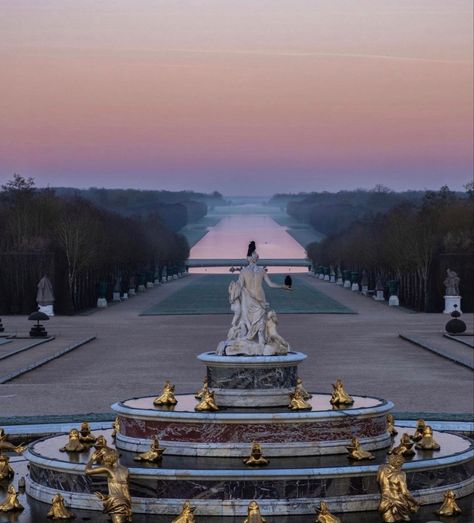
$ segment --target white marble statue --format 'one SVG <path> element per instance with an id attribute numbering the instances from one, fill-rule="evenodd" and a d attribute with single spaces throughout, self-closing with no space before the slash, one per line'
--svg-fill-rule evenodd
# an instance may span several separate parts
<path id="1" fill-rule="evenodd" d="M 278 322 L 275 311 L 269 309 L 263 288 L 263 281 L 270 287 L 290 290 L 289 286 L 276 284 L 271 281 L 264 268 L 257 265 L 258 257 L 255 247 L 255 242 L 250 242 L 247 258 L 248 266 L 243 268 L 237 281 L 232 281 L 229 287 L 229 301 L 234 315 L 226 340 L 220 343 L 216 351 L 218 355 L 265 355 L 286 354 L 289 349 L 288 343 L 277 333 L 276 326 Z"/>

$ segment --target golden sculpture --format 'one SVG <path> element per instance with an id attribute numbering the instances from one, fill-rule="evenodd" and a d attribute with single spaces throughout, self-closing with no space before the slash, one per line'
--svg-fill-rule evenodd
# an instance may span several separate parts
<path id="1" fill-rule="evenodd" d="M 161 462 L 163 453 L 167 449 L 159 447 L 159 442 L 156 436 L 154 436 L 149 450 L 134 457 L 134 461 L 144 461 L 152 463 L 157 463 Z"/>
<path id="2" fill-rule="evenodd" d="M 160 396 L 157 397 L 153 402 L 155 406 L 171 406 L 177 404 L 177 400 L 174 394 L 175 386 L 171 384 L 170 380 L 166 380 L 164 387 Z"/>
<path id="3" fill-rule="evenodd" d="M 312 406 L 305 400 L 301 391 L 297 387 L 294 393 L 290 393 L 290 402 L 288 408 L 292 410 L 311 410 Z"/>
<path id="4" fill-rule="evenodd" d="M 94 446 L 95 450 L 89 458 L 87 466 L 89 467 L 95 464 L 102 465 L 105 454 L 110 453 L 115 453 L 115 450 L 109 447 L 107 444 L 106 438 L 102 435 L 99 435 L 96 439 Z"/>
<path id="5" fill-rule="evenodd" d="M 352 437 L 350 446 L 346 447 L 349 453 L 348 459 L 353 460 L 359 461 L 366 460 L 372 460 L 376 457 L 371 453 L 362 449 L 359 441 L 357 437 Z"/>
<path id="6" fill-rule="evenodd" d="M 129 474 L 128 469 L 120 464 L 118 460 L 118 455 L 116 451 L 104 453 L 102 459 L 103 465 L 93 468 L 87 463 L 85 471 L 85 475 L 106 475 L 108 483 L 108 495 L 104 495 L 100 492 L 96 492 L 96 496 L 103 502 L 104 512 L 109 515 L 113 523 L 128 523 L 132 521 L 131 501 L 128 484 Z"/>
<path id="7" fill-rule="evenodd" d="M 48 513 L 47 512 L 47 517 L 51 519 L 72 519 L 76 517 L 72 512 L 67 509 L 64 503 L 64 499 L 60 493 L 57 493 L 52 500 L 52 505 Z"/>
<path id="8" fill-rule="evenodd" d="M 462 511 L 459 507 L 456 502 L 456 498 L 455 493 L 451 490 L 450 490 L 444 494 L 444 499 L 442 504 L 440 508 L 435 512 L 439 515 L 444 516 L 452 516 L 457 515 L 462 513 Z"/>
<path id="9" fill-rule="evenodd" d="M 312 398 L 312 395 L 306 391 L 306 390 L 303 385 L 303 380 L 299 377 L 297 377 L 296 383 L 296 387 L 295 391 L 298 390 L 300 391 L 304 400 L 307 400 Z"/>
<path id="10" fill-rule="evenodd" d="M 424 429 L 423 434 L 421 439 L 415 446 L 416 449 L 429 450 L 440 450 L 440 445 L 434 440 L 433 436 L 433 432 L 431 427 L 427 425 Z"/>
<path id="11" fill-rule="evenodd" d="M 264 466 L 268 464 L 269 460 L 263 456 L 262 450 L 260 445 L 258 442 L 254 441 L 251 448 L 251 453 L 249 457 L 243 460 L 244 464 L 250 466 Z"/>
<path id="12" fill-rule="evenodd" d="M 344 405 L 352 405 L 354 402 L 353 398 L 344 390 L 344 386 L 342 380 L 337 379 L 335 384 L 333 384 L 333 391 L 330 403 L 335 406 Z"/>
<path id="13" fill-rule="evenodd" d="M 315 523 L 341 523 L 341 519 L 337 517 L 330 513 L 328 506 L 326 502 L 321 500 L 319 508 L 315 509 L 320 513 L 316 515 Z"/>
<path id="14" fill-rule="evenodd" d="M 59 449 L 62 452 L 77 452 L 79 453 L 85 451 L 86 449 L 85 445 L 82 444 L 80 440 L 80 432 L 76 429 L 71 429 L 69 433 L 69 439 L 67 444 L 63 447 Z"/>
<path id="15" fill-rule="evenodd" d="M 2 427 L 1 429 L 0 427 L 0 451 L 5 450 L 12 451 L 18 454 L 22 454 L 22 453 L 26 448 L 27 446 L 23 444 L 19 445 L 14 445 L 11 443 L 7 441 L 8 436 Z"/>
<path id="16" fill-rule="evenodd" d="M 208 390 L 204 392 L 201 400 L 195 408 L 196 411 L 215 411 L 220 410 L 216 403 L 213 391 Z"/>
<path id="17" fill-rule="evenodd" d="M 79 438 L 81 442 L 87 444 L 91 444 L 95 443 L 96 439 L 96 438 L 92 433 L 88 422 L 83 422 L 79 430 L 80 436 Z"/>
<path id="18" fill-rule="evenodd" d="M 7 496 L 4 502 L 0 506 L 0 512 L 21 511 L 25 509 L 21 504 L 18 499 L 18 494 L 15 489 L 13 485 L 10 485 L 7 490 Z"/>
<path id="19" fill-rule="evenodd" d="M 388 414 L 386 418 L 387 426 L 386 424 L 386 429 L 387 431 L 390 435 L 392 437 L 397 436 L 398 432 L 395 427 L 395 422 L 394 417 L 392 414 Z"/>
<path id="20" fill-rule="evenodd" d="M 266 523 L 266 519 L 262 516 L 260 512 L 260 508 L 258 504 L 255 500 L 254 500 L 249 503 L 248 508 L 247 516 L 243 523 Z"/>
<path id="21" fill-rule="evenodd" d="M 414 444 L 411 439 L 410 435 L 406 433 L 402 434 L 399 445 L 390 450 L 388 454 L 398 454 L 404 457 L 408 457 L 412 456 L 416 453 L 412 448 Z"/>
<path id="22" fill-rule="evenodd" d="M 112 428 L 113 430 L 111 436 L 114 441 L 115 441 L 117 435 L 120 431 L 120 420 L 118 416 L 117 416 L 112 424 Z"/>
<path id="23" fill-rule="evenodd" d="M 416 442 L 421 440 L 423 436 L 424 428 L 425 430 L 426 425 L 425 421 L 423 419 L 419 419 L 418 418 L 416 427 L 415 432 L 411 437 L 412 440 Z"/>
<path id="24" fill-rule="evenodd" d="M 0 481 L 5 479 L 9 479 L 13 478 L 14 474 L 14 469 L 10 466 L 9 461 L 9 457 L 5 456 L 0 453 Z"/>
<path id="25" fill-rule="evenodd" d="M 183 505 L 181 512 L 178 517 L 174 519 L 171 523 L 196 523 L 196 520 L 194 516 L 194 512 L 196 509 L 196 507 L 191 506 L 190 502 L 186 501 Z"/>
<path id="26" fill-rule="evenodd" d="M 195 397 L 197 400 L 201 400 L 202 399 L 204 394 L 209 391 L 208 384 L 208 380 L 207 376 L 206 376 L 203 381 L 203 385 L 201 389 L 200 390 L 196 392 Z"/>
<path id="27" fill-rule="evenodd" d="M 378 470 L 377 479 L 381 495 L 381 499 L 378 508 L 379 513 L 385 523 L 394 523 L 400 521 L 410 521 L 410 514 L 417 512 L 419 505 L 410 493 L 406 483 L 406 475 L 401 469 L 405 459 L 399 454 L 392 454 L 388 456 L 388 463 L 381 465 Z"/>

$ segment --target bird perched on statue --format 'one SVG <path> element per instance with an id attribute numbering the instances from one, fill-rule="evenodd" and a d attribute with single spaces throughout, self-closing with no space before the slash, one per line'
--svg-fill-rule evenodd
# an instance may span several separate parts
<path id="1" fill-rule="evenodd" d="M 287 275 L 285 278 L 284 283 L 288 288 L 291 288 L 292 286 L 292 280 L 291 276 Z"/>

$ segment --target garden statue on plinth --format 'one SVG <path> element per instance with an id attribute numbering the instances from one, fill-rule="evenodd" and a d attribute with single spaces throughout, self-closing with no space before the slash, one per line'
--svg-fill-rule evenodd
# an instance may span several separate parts
<path id="1" fill-rule="evenodd" d="M 444 314 L 451 314 L 456 308 L 460 314 L 461 312 L 461 298 L 459 288 L 460 279 L 456 272 L 448 268 L 447 271 L 447 275 L 443 283 L 445 287 L 445 293 L 444 297 L 445 303 Z"/>
<path id="2" fill-rule="evenodd" d="M 48 277 L 45 274 L 40 280 L 37 286 L 37 294 L 36 299 L 38 306 L 38 310 L 50 316 L 54 316 L 54 310 L 53 306 L 55 299 L 52 284 Z"/>
<path id="3" fill-rule="evenodd" d="M 231 326 L 227 336 L 227 340 L 221 342 L 215 352 L 219 355 L 245 355 L 254 356 L 283 355 L 289 352 L 289 344 L 277 333 L 276 326 L 278 322 L 275 311 L 269 309 L 263 288 L 263 280 L 269 287 L 290 290 L 290 285 L 279 285 L 272 282 L 263 267 L 256 265 L 259 258 L 256 249 L 255 242 L 251 241 L 249 245 L 247 254 L 248 266 L 243 268 L 237 281 L 232 281 L 229 287 L 229 300 L 234 314 Z"/>

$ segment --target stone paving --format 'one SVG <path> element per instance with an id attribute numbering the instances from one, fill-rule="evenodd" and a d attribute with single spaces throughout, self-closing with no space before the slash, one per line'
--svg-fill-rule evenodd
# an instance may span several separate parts
<path id="1" fill-rule="evenodd" d="M 52 318 L 48 325 L 48 332 L 65 345 L 92 336 L 97 339 L 53 361 L 0 386 L 0 418 L 27 416 L 110 413 L 110 404 L 121 399 L 159 393 L 165 379 L 170 378 L 176 385 L 177 392 L 192 392 L 200 386 L 204 368 L 196 358 L 197 354 L 214 349 L 228 330 L 231 315 L 139 316 L 143 312 L 183 289 L 198 283 L 201 276 L 194 275 L 147 291 L 123 303 L 86 315 Z M 279 331 L 291 343 L 293 348 L 307 353 L 309 357 L 300 370 L 307 389 L 329 393 L 335 378 L 342 378 L 349 393 L 371 395 L 393 400 L 396 412 L 429 413 L 455 418 L 457 414 L 467 415 L 473 411 L 474 388 L 473 371 L 400 339 L 399 332 L 420 336 L 435 333 L 441 335 L 448 316 L 441 314 L 424 314 L 393 308 L 332 284 L 301 275 L 294 278 L 348 307 L 358 314 L 285 314 L 280 317 Z M 27 334 L 30 325 L 25 316 L 2 317 L 6 330 Z M 469 330 L 473 330 L 472 315 L 463 315 Z M 28 351 L 30 360 L 34 361 L 35 351 Z"/>

